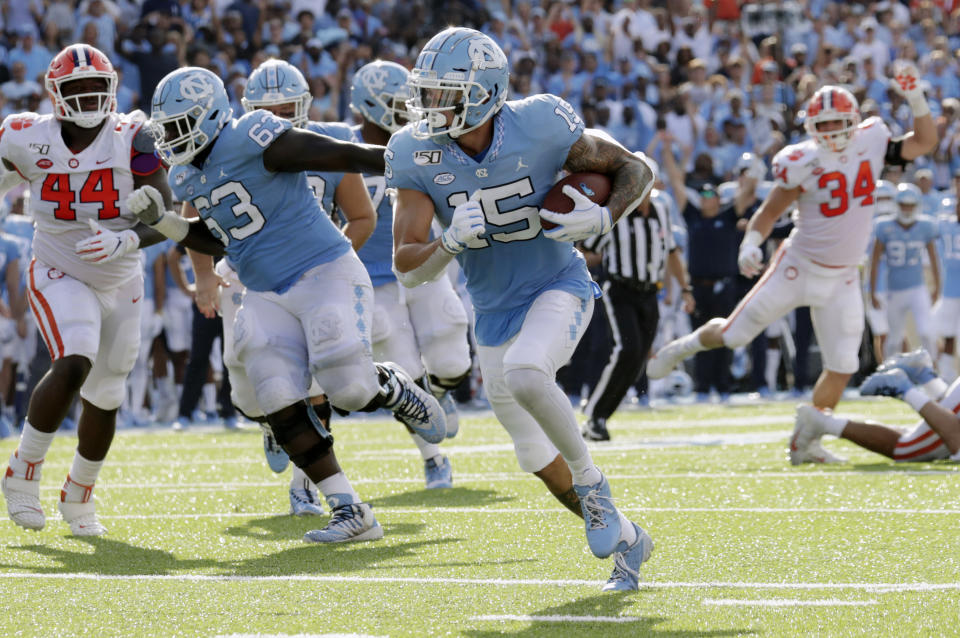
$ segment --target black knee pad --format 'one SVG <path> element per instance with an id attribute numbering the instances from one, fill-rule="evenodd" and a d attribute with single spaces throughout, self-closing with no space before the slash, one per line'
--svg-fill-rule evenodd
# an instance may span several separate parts
<path id="1" fill-rule="evenodd" d="M 245 413 L 245 412 L 235 405 L 234 404 L 234 409 L 244 417 L 248 420 L 260 423 L 268 424 L 268 420 L 266 416 L 253 417 Z"/>
<path id="2" fill-rule="evenodd" d="M 327 401 L 321 404 L 311 404 L 311 408 L 315 415 L 319 420 L 321 424 L 328 432 L 331 431 L 330 422 L 333 410 L 329 401 Z M 349 411 L 345 414 L 341 414 L 341 416 L 345 416 L 349 415 Z"/>
<path id="3" fill-rule="evenodd" d="M 307 467 L 327 454 L 333 445 L 334 440 L 332 435 L 325 428 L 311 407 L 304 401 L 293 405 L 294 413 L 286 418 L 272 418 L 268 419 L 276 441 L 282 446 L 296 466 L 302 468 Z M 315 441 L 304 450 L 292 451 L 289 447 L 293 440 L 306 432 L 313 432 L 316 436 Z"/>
<path id="4" fill-rule="evenodd" d="M 471 371 L 468 367 L 468 370 L 458 377 L 448 378 L 441 378 L 432 374 L 428 374 L 430 384 L 433 388 L 437 388 L 446 391 L 451 391 L 455 389 L 465 380 L 470 376 Z"/>

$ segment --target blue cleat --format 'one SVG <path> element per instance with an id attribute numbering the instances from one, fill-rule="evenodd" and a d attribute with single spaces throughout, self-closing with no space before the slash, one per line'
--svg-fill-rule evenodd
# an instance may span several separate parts
<path id="1" fill-rule="evenodd" d="M 425 462 L 426 489 L 431 489 L 452 488 L 452 469 L 449 459 L 445 456 L 442 456 L 429 459 Z M 440 462 L 438 463 L 436 458 L 440 458 Z"/>
<path id="2" fill-rule="evenodd" d="M 276 441 L 269 425 L 264 423 L 260 423 L 263 436 L 263 445 L 266 458 L 269 467 L 275 473 L 282 473 L 287 467 L 289 463 L 289 457 L 286 452 Z"/>
<path id="3" fill-rule="evenodd" d="M 892 368 L 882 372 L 877 372 L 869 376 L 860 387 L 860 396 L 884 396 L 901 399 L 906 392 L 915 386 L 904 369 Z"/>
<path id="4" fill-rule="evenodd" d="M 619 540 L 621 529 L 619 513 L 612 502 L 610 485 L 603 475 L 597 484 L 590 486 L 574 484 L 574 488 L 579 498 L 585 525 L 585 529 L 589 547 L 595 556 L 599 558 L 605 558 L 615 552 Z"/>
<path id="5" fill-rule="evenodd" d="M 376 520 L 369 504 L 365 503 L 354 503 L 352 498 L 345 494 L 336 494 L 327 496 L 328 504 L 331 508 L 332 517 L 325 528 L 306 533 L 303 538 L 304 542 L 331 543 L 377 540 L 383 537 L 383 529 Z"/>
<path id="6" fill-rule="evenodd" d="M 897 369 L 904 371 L 914 385 L 923 385 L 937 377 L 930 354 L 921 348 L 911 352 L 898 354 L 884 361 L 879 367 L 877 373 Z"/>
<path id="7" fill-rule="evenodd" d="M 429 443 L 440 443 L 446 436 L 446 419 L 438 401 L 432 394 L 415 384 L 408 374 L 397 364 L 390 362 L 377 363 L 378 370 L 381 376 L 382 395 L 384 399 L 383 406 L 393 412 L 396 418 Z"/>
<path id="8" fill-rule="evenodd" d="M 311 489 L 295 488 L 290 488 L 289 492 L 290 508 L 290 514 L 295 516 L 324 515 L 324 510 L 315 491 Z"/>
<path id="9" fill-rule="evenodd" d="M 457 407 L 451 392 L 447 391 L 442 396 L 438 398 L 439 403 L 444 413 L 446 420 L 446 438 L 451 438 L 455 437 L 459 430 L 459 419 Z"/>
<path id="10" fill-rule="evenodd" d="M 608 582 L 603 586 L 602 591 L 633 591 L 638 589 L 640 566 L 649 559 L 654 548 L 654 543 L 648 533 L 633 522 L 637 535 L 637 539 L 630 547 L 618 548 L 620 550 L 614 553 L 614 568 Z"/>

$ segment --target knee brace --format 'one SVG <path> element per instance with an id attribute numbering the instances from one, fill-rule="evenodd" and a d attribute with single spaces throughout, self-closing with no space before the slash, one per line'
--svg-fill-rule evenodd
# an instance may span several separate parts
<path id="1" fill-rule="evenodd" d="M 305 402 L 299 402 L 291 406 L 295 412 L 286 417 L 278 417 L 276 413 L 267 417 L 277 443 L 281 445 L 295 465 L 302 469 L 308 467 L 328 454 L 334 442 L 333 436 L 325 428 L 311 407 Z"/>
<path id="2" fill-rule="evenodd" d="M 332 409 L 329 401 L 326 401 L 321 404 L 311 404 L 312 410 L 323 427 L 329 432 L 331 431 L 330 422 L 332 415 Z M 340 416 L 345 416 L 349 414 L 348 412 Z"/>
<path id="3" fill-rule="evenodd" d="M 443 392 L 454 390 L 465 380 L 470 376 L 470 370 L 469 366 L 464 373 L 458 376 L 450 378 L 442 378 L 432 374 L 428 373 L 429 384 L 431 387 Z"/>

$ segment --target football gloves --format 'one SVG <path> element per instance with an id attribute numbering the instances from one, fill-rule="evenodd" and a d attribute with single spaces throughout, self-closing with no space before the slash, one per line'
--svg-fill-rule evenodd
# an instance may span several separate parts
<path id="1" fill-rule="evenodd" d="M 455 207 L 451 222 L 441 235 L 442 248 L 449 253 L 455 255 L 466 249 L 469 242 L 475 239 L 485 232 L 485 219 L 481 204 L 477 201 L 469 200 Z"/>
<path id="2" fill-rule="evenodd" d="M 584 240 L 590 237 L 608 232 L 613 226 L 612 216 L 608 208 L 595 203 L 573 186 L 568 184 L 563 187 L 562 192 L 573 200 L 574 204 L 573 210 L 567 214 L 563 214 L 544 209 L 539 210 L 539 216 L 544 220 L 556 224 L 554 228 L 544 231 L 544 235 L 550 239 L 563 242 L 572 242 Z"/>
<path id="3" fill-rule="evenodd" d="M 78 241 L 75 245 L 75 252 L 83 261 L 99 263 L 108 263 L 138 249 L 140 242 L 140 238 L 133 230 L 129 229 L 118 232 L 103 228 L 94 220 L 90 218 L 89 223 L 91 229 L 95 234 L 91 237 Z"/>

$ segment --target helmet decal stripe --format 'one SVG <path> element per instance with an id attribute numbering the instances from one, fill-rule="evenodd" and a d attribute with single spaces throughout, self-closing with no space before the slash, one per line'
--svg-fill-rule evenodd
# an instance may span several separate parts
<path id="1" fill-rule="evenodd" d="M 80 47 L 73 47 L 71 50 L 72 60 L 75 67 L 81 66 L 81 64 L 78 51 L 79 51 Z"/>

